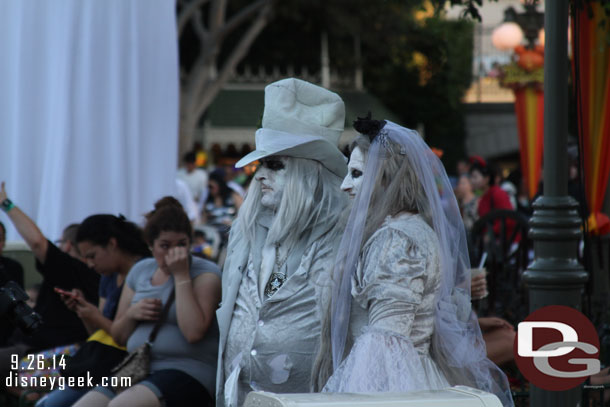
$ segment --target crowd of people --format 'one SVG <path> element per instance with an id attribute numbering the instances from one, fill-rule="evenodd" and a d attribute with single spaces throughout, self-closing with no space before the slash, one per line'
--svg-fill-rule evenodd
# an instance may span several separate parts
<path id="1" fill-rule="evenodd" d="M 236 169 L 258 162 L 259 167 L 247 186 L 234 182 L 235 172 L 220 168 L 208 173 L 196 167 L 196 153 L 186 154 L 176 180 L 183 193 L 161 198 L 142 222 L 108 214 L 95 214 L 65 229 L 56 246 L 10 198 L 3 182 L 0 193 L 3 210 L 35 256 L 42 278 L 34 308 L 44 320 L 41 328 L 30 337 L 17 329 L 1 339 L 0 362 L 4 377 L 10 374 L 12 354 L 21 357 L 53 348 L 73 345 L 65 368 L 47 374 L 77 376 L 92 373 L 95 386 L 57 388 L 41 397 L 36 406 L 242 406 L 249 392 L 261 390 L 279 393 L 332 392 L 405 392 L 465 385 L 495 394 L 505 407 L 514 405 L 507 377 L 499 367 L 511 361 L 514 326 L 499 318 L 474 314 L 470 301 L 485 292 L 485 276 L 472 280 L 467 234 L 475 221 L 493 209 L 514 209 L 513 203 L 483 159 L 470 160 L 453 185 L 438 157 L 416 132 L 389 121 L 363 117 L 353 123 L 358 135 L 349 148 L 349 160 L 338 147 L 345 121 L 345 105 L 337 94 L 298 79 L 286 79 L 266 86 L 262 126 L 256 133 L 256 148 L 235 164 Z M 101 378 L 113 376 L 115 365 L 147 345 L 151 362 L 145 378 L 126 389 L 103 385 Z M 224 244 L 223 257 L 206 256 L 204 226 L 212 227 Z M 23 284 L 23 270 L 0 256 L 0 278 Z M 0 255 L 6 231 L 0 226 Z"/>
<path id="2" fill-rule="evenodd" d="M 197 151 L 189 151 L 183 157 L 182 162 L 183 166 L 178 171 L 176 180 L 177 192 L 175 196 L 185 209 L 197 235 L 197 240 L 193 248 L 195 252 L 200 254 L 222 266 L 228 240 L 229 231 L 246 194 L 246 190 L 252 178 L 239 169 L 232 167 L 219 166 L 209 173 L 204 169 L 197 166 Z"/>

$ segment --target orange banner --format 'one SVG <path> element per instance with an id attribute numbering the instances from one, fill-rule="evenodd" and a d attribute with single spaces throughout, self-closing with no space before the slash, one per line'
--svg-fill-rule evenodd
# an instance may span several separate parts
<path id="1" fill-rule="evenodd" d="M 610 26 L 607 21 L 602 6 L 596 2 L 590 2 L 592 16 L 584 9 L 576 8 L 576 15 L 571 25 L 576 38 L 573 43 L 574 60 L 572 64 L 575 75 L 574 81 L 578 108 L 578 127 L 584 162 L 585 191 L 589 212 L 588 225 L 591 233 L 600 235 L 610 233 L 610 220 L 606 214 L 601 212 L 606 193 L 610 170 L 610 52 L 607 40 L 610 36 Z"/>
<path id="2" fill-rule="evenodd" d="M 531 200 L 537 194 L 541 173 L 541 162 L 542 158 L 544 133 L 543 128 L 544 100 L 542 90 L 537 86 L 527 86 L 514 89 L 515 97 L 515 109 L 517 121 L 518 134 L 520 146 L 521 168 L 526 189 Z"/>

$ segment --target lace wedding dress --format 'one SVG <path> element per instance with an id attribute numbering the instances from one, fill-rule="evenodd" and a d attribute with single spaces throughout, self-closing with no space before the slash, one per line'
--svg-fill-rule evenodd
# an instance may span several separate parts
<path id="1" fill-rule="evenodd" d="M 324 392 L 403 392 L 450 387 L 448 382 L 430 355 L 430 346 L 434 328 L 434 307 L 436 294 L 440 286 L 439 243 L 434 232 L 419 215 L 405 213 L 392 217 L 387 217 L 382 226 L 369 239 L 362 250 L 355 275 L 352 281 L 352 307 L 346 353 L 350 352 L 323 388 Z M 349 343 L 354 343 L 350 350 Z"/>

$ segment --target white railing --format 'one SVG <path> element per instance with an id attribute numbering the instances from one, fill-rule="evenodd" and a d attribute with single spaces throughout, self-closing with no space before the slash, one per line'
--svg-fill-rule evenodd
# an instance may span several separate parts
<path id="1" fill-rule="evenodd" d="M 240 71 L 235 71 L 229 81 L 229 86 L 242 85 L 251 85 L 266 84 L 288 77 L 295 77 L 317 84 L 321 84 L 322 78 L 321 71 L 311 71 L 305 66 L 295 69 L 294 65 L 288 65 L 284 67 L 275 66 L 271 67 L 259 66 L 254 68 L 249 65 L 245 65 Z M 341 74 L 335 70 L 331 69 L 330 76 L 331 88 L 355 88 L 355 73 L 347 75 Z"/>

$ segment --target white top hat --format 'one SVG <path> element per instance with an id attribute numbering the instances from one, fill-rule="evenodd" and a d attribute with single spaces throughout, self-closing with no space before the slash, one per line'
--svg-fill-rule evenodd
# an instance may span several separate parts
<path id="1" fill-rule="evenodd" d="M 255 136 L 256 150 L 248 154 L 236 163 L 235 167 L 242 167 L 254 161 L 273 155 L 281 155 L 316 160 L 339 177 L 343 177 L 347 174 L 346 159 L 338 148 L 339 139 L 344 128 L 345 116 L 345 108 L 342 99 L 336 94 L 328 90 L 299 79 L 289 78 L 269 84 L 265 89 L 265 105 L 262 122 L 262 128 L 258 129 Z"/>

